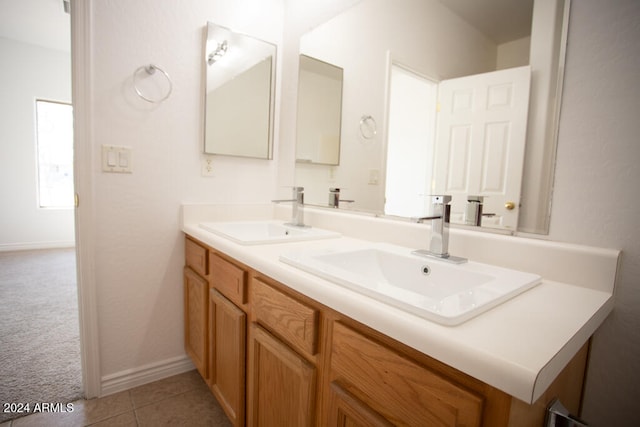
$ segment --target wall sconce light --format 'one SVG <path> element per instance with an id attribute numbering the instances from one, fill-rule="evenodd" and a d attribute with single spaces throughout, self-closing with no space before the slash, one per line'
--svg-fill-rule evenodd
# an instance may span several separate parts
<path id="1" fill-rule="evenodd" d="M 208 65 L 211 65 L 223 57 L 226 53 L 228 49 L 228 43 L 226 39 L 222 42 L 217 44 L 216 49 L 208 55 L 208 60 L 207 58 Z"/>

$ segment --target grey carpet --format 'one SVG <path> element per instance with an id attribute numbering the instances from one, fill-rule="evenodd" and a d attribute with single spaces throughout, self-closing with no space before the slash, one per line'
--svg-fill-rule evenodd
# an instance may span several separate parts
<path id="1" fill-rule="evenodd" d="M 11 252 L 0 252 L 0 405 L 0 422 L 15 418 L 19 414 L 4 413 L 5 403 L 55 403 L 64 403 L 76 400 L 82 396 L 81 383 L 80 350 L 75 257 L 74 249 L 57 249 Z"/>

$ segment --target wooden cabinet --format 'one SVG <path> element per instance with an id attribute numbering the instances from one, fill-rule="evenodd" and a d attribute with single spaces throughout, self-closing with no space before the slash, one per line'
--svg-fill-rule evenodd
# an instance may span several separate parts
<path id="1" fill-rule="evenodd" d="M 316 388 L 316 368 L 286 345 L 256 324 L 251 324 L 249 334 L 250 342 L 249 346 L 247 425 L 265 427 L 303 427 L 313 425 L 315 416 Z"/>
<path id="2" fill-rule="evenodd" d="M 558 396 L 573 414 L 579 412 L 589 345 L 583 347 L 538 402 L 530 406 L 499 390 L 349 318 L 191 238 L 187 238 L 185 249 L 186 266 L 184 270 L 185 348 L 234 426 L 363 426 L 451 426 L 532 427 L 541 425 L 548 402 Z"/>

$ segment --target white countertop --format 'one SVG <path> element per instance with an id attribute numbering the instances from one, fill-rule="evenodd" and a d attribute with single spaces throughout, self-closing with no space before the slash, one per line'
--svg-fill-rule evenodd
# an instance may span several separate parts
<path id="1" fill-rule="evenodd" d="M 460 237 L 469 248 L 479 244 L 485 252 L 491 247 L 491 253 L 502 253 L 501 245 L 525 245 L 523 251 L 530 263 L 533 250 L 536 265 L 541 265 L 543 280 L 540 285 L 458 326 L 443 326 L 393 307 L 278 261 L 281 253 L 304 248 L 319 248 L 338 245 L 343 249 L 362 245 L 362 239 L 345 236 L 335 239 L 247 246 L 240 245 L 198 227 L 200 221 L 230 220 L 225 214 L 213 219 L 216 209 L 199 209 L 191 205 L 183 207 L 183 232 L 305 295 L 440 361 L 528 403 L 534 403 L 604 320 L 613 308 L 613 286 L 619 251 L 591 248 L 504 236 L 496 236 L 483 233 Z M 584 268 L 595 270 L 578 272 L 573 283 L 564 283 L 546 278 L 552 276 L 566 277 L 561 265 L 571 268 L 585 257 Z M 319 216 L 331 215 L 331 223 L 339 223 L 341 218 L 330 212 L 319 212 Z M 390 224 L 399 231 L 416 225 Z M 376 230 L 385 226 L 382 219 L 369 218 L 376 221 Z M 517 268 L 505 261 L 502 266 Z M 568 259 L 554 259 L 562 256 L 566 253 Z M 553 263 L 543 257 L 554 257 Z M 475 260 L 469 253 L 460 253 Z"/>

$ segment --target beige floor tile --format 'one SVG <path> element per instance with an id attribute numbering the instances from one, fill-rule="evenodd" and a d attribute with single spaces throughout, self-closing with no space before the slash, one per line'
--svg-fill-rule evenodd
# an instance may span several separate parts
<path id="1" fill-rule="evenodd" d="M 128 390 L 98 399 L 84 400 L 73 402 L 73 411 L 64 413 L 49 413 L 45 412 L 33 414 L 13 421 L 12 427 L 81 427 L 111 418 L 117 415 L 127 412 L 132 412 L 132 406 Z"/>
<path id="2" fill-rule="evenodd" d="M 94 424 L 91 424 L 91 427 L 137 427 L 137 422 L 135 414 L 132 410 L 131 412 L 127 412 Z"/>
<path id="3" fill-rule="evenodd" d="M 29 416 L 18 418 L 13 420 L 12 427 L 82 427 L 85 425 L 81 414 L 72 412 L 70 413 L 49 413 L 43 412 L 29 415 Z"/>
<path id="4" fill-rule="evenodd" d="M 75 408 L 74 413 L 78 413 L 82 415 L 83 422 L 87 425 L 101 421 L 126 412 L 130 412 L 133 408 L 128 390 L 119 393 L 96 399 L 78 401 Z"/>
<path id="5" fill-rule="evenodd" d="M 187 426 L 192 427 L 203 426 L 230 427 L 231 424 L 212 394 L 208 391 L 196 390 L 192 390 L 174 397 L 161 401 L 136 409 L 136 413 L 139 426 Z"/>
<path id="6" fill-rule="evenodd" d="M 38 413 L 0 424 L 0 427 L 82 427 L 90 425 L 94 427 L 176 426 L 215 426 L 226 427 L 231 425 L 228 419 L 199 374 L 195 370 L 136 388 L 97 399 L 73 401 L 73 411 L 64 413 Z"/>
<path id="7" fill-rule="evenodd" d="M 135 409 L 146 405 L 152 403 L 193 390 L 197 390 L 208 391 L 208 387 L 196 370 L 191 371 L 131 389 L 130 391 L 131 399 Z"/>

